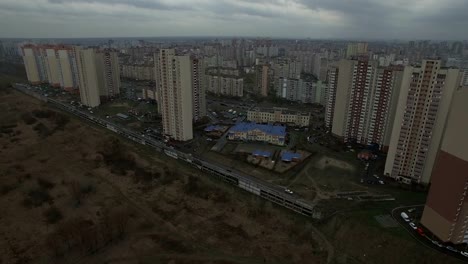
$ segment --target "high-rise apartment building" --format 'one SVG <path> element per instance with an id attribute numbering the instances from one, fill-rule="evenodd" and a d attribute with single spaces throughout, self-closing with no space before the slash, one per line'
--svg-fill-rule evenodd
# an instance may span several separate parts
<path id="1" fill-rule="evenodd" d="M 111 50 L 101 50 L 97 52 L 96 57 L 97 69 L 102 76 L 103 77 L 99 79 L 100 97 L 112 98 L 116 96 L 120 93 L 121 82 L 120 81 L 120 72 L 119 65 L 118 52 Z"/>
<path id="2" fill-rule="evenodd" d="M 31 84 L 35 85 L 48 82 L 48 78 L 47 76 L 45 63 L 40 47 L 33 45 L 26 45 L 21 47 L 23 59 L 28 80 Z"/>
<path id="3" fill-rule="evenodd" d="M 232 76 L 220 75 L 216 75 L 208 74 L 206 78 L 207 82 L 207 90 L 217 95 L 222 95 L 238 97 L 242 97 L 243 95 L 244 80 L 242 77 Z"/>
<path id="4" fill-rule="evenodd" d="M 443 242 L 451 242 L 455 244 L 468 243 L 468 201 L 467 197 L 468 183 L 468 122 L 466 122 L 466 115 L 468 112 L 468 89 L 463 89 L 455 92 L 442 141 L 431 174 L 431 185 L 421 221 L 421 223 Z"/>
<path id="5" fill-rule="evenodd" d="M 97 64 L 97 59 L 96 50 L 89 48 L 84 48 L 76 46 L 74 47 L 79 75 L 79 87 L 81 102 L 83 104 L 90 107 L 94 107 L 100 105 L 100 97 L 99 78 L 101 77 L 98 71 Z"/>
<path id="6" fill-rule="evenodd" d="M 255 73 L 255 87 L 254 93 L 257 93 L 256 94 L 264 97 L 268 96 L 269 84 L 270 72 L 269 74 L 270 69 L 269 65 L 265 64 L 263 65 L 257 65 L 255 68 L 256 72 Z"/>
<path id="7" fill-rule="evenodd" d="M 332 65 L 329 70 L 328 72 L 327 79 L 328 83 L 326 87 L 325 96 L 325 126 L 329 129 L 331 129 L 333 122 L 335 108 L 336 96 L 339 72 L 339 65 Z"/>
<path id="8" fill-rule="evenodd" d="M 405 183 L 429 183 L 433 165 L 437 154 L 453 94 L 459 85 L 459 69 L 442 69 L 440 60 L 424 60 L 420 67 L 409 66 L 405 67 L 394 123 L 391 135 L 391 139 L 385 167 L 385 174 Z"/>
<path id="9" fill-rule="evenodd" d="M 154 66 L 150 64 L 140 65 L 123 64 L 120 68 L 121 68 L 121 75 L 122 77 L 131 79 L 140 80 L 153 81 L 155 78 L 155 70 Z"/>
<path id="10" fill-rule="evenodd" d="M 327 99 L 325 117 L 326 126 L 331 130 L 332 134 L 346 141 L 353 141 L 357 143 L 364 144 L 377 143 L 382 150 L 386 150 L 390 140 L 390 133 L 393 122 L 394 112 L 396 107 L 402 74 L 402 69 L 392 67 L 380 68 L 376 61 L 369 61 L 366 57 L 362 57 L 354 60 L 342 60 L 335 66 L 331 68 L 328 76 L 329 82 L 327 93 Z"/>
<path id="11" fill-rule="evenodd" d="M 368 50 L 368 43 L 364 42 L 360 42 L 362 43 L 349 43 L 347 47 L 346 56 L 348 58 L 350 58 L 356 56 L 366 55 Z"/>
<path id="12" fill-rule="evenodd" d="M 33 84 L 48 83 L 54 87 L 60 87 L 67 90 L 75 90 L 78 86 L 78 74 L 76 64 L 75 54 L 71 46 L 61 45 L 33 45 L 29 44 L 24 46 L 20 49 L 22 50 L 24 64 L 29 82 Z"/>
<path id="13" fill-rule="evenodd" d="M 194 58 L 196 57 L 190 57 L 192 84 L 193 118 L 194 122 L 198 120 L 207 115 L 206 114 L 206 80 L 204 63 L 202 59 Z"/>
<path id="14" fill-rule="evenodd" d="M 193 138 L 192 120 L 193 120 L 193 106 L 192 71 L 192 64 L 190 56 L 177 56 L 174 49 L 161 49 L 158 58 L 159 82 L 158 96 L 162 117 L 164 135 L 165 134 L 176 140 L 183 141 L 189 140 Z"/>

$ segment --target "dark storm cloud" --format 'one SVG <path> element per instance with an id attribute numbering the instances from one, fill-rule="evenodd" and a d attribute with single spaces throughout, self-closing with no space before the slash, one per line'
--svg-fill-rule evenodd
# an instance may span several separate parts
<path id="1" fill-rule="evenodd" d="M 154 0 L 49 0 L 47 1 L 53 4 L 67 4 L 75 2 L 76 3 L 96 3 L 110 5 L 114 5 L 118 4 L 130 6 L 147 9 L 164 10 L 186 10 L 193 9 L 189 6 L 177 5 L 171 5 L 166 3 L 162 1 Z"/>
<path id="2" fill-rule="evenodd" d="M 289 0 L 0 0 L 0 37 L 81 36 L 148 36 L 199 35 L 248 35 L 288 37 L 386 39 L 402 38 L 425 39 L 462 39 L 467 37 L 465 32 L 468 25 L 468 0 Z"/>

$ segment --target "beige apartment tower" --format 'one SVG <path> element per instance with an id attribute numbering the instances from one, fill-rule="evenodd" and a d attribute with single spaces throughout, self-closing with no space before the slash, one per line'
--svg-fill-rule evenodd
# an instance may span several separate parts
<path id="1" fill-rule="evenodd" d="M 255 83 L 255 93 L 263 97 L 264 97 L 268 96 L 269 80 L 269 73 L 270 69 L 269 65 L 265 64 L 266 65 L 258 65 L 254 67 L 256 67 L 255 78 L 256 76 Z"/>
<path id="2" fill-rule="evenodd" d="M 468 201 L 467 197 L 468 183 L 468 124 L 467 120 L 468 106 L 468 89 L 461 89 L 454 94 L 453 100 L 441 144 L 432 170 L 431 185 L 421 221 L 421 223 L 443 242 L 451 242 L 455 244 L 468 243 Z"/>
<path id="3" fill-rule="evenodd" d="M 22 47 L 23 59 L 27 75 L 29 82 L 33 84 L 48 83 L 54 87 L 59 87 L 69 91 L 71 91 L 78 88 L 78 75 L 75 56 L 72 46 L 60 45 L 35 45 L 29 44 Z"/>
<path id="4" fill-rule="evenodd" d="M 159 62 L 158 66 L 159 84 L 158 97 L 162 116 L 163 128 L 164 133 L 174 139 L 180 141 L 192 140 L 193 136 L 192 124 L 193 116 L 193 103 L 192 98 L 193 94 L 192 85 L 191 59 L 190 56 L 177 56 L 174 49 L 161 49 L 158 56 Z"/>
<path id="5" fill-rule="evenodd" d="M 47 77 L 45 71 L 45 66 L 43 62 L 42 57 L 40 53 L 40 49 L 34 45 L 26 45 L 21 48 L 22 50 L 22 55 L 28 80 L 31 84 L 36 85 L 47 82 Z"/>
<path id="6" fill-rule="evenodd" d="M 385 167 L 385 174 L 405 183 L 415 183 L 428 184 L 430 180 L 434 163 L 440 144 L 446 120 L 454 92 L 459 85 L 459 69 L 442 69 L 440 60 L 424 60 L 420 67 L 409 66 L 405 67 L 400 94 L 396 111 L 394 125 L 392 129 L 390 144 Z"/>
<path id="7" fill-rule="evenodd" d="M 378 67 L 377 61 L 369 61 L 366 56 L 361 58 L 352 60 L 342 60 L 331 68 L 328 77 L 327 99 L 325 113 L 325 124 L 331 131 L 333 135 L 340 138 L 346 142 L 354 142 L 365 145 L 373 143 L 378 144 L 382 151 L 387 151 L 390 141 L 391 132 L 403 74 L 402 68 L 396 67 Z"/>
<path id="8" fill-rule="evenodd" d="M 100 95 L 102 97 L 109 98 L 113 98 L 120 94 L 120 89 L 121 84 L 120 79 L 120 73 L 118 55 L 118 51 L 106 50 L 100 50 L 96 55 L 97 63 L 97 67 L 100 75 L 99 79 Z"/>
<path id="9" fill-rule="evenodd" d="M 81 103 L 87 106 L 91 107 L 95 107 L 100 105 L 100 90 L 99 85 L 100 83 L 99 78 L 101 77 L 98 71 L 97 64 L 97 58 L 95 49 L 88 48 L 84 49 L 80 47 L 75 47 L 74 49 L 75 51 L 77 64 L 79 75 L 79 88 Z"/>

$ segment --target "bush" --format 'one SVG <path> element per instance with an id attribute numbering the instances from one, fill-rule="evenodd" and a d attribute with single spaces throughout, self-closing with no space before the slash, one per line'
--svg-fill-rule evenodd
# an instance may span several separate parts
<path id="1" fill-rule="evenodd" d="M 31 125 L 37 122 L 37 119 L 34 118 L 31 113 L 24 113 L 21 117 L 24 123 L 28 125 Z"/>
<path id="2" fill-rule="evenodd" d="M 54 206 L 51 207 L 44 211 L 44 217 L 46 218 L 46 222 L 49 224 L 54 224 L 61 220 L 63 217 L 63 216 L 60 210 Z"/>
<path id="3" fill-rule="evenodd" d="M 37 110 L 33 110 L 32 113 L 35 117 L 40 118 L 47 118 L 51 117 L 54 113 L 53 111 L 49 110 L 41 110 L 35 109 Z"/>
<path id="4" fill-rule="evenodd" d="M 49 194 L 47 190 L 39 188 L 38 188 L 30 190 L 27 194 L 27 198 L 23 201 L 23 205 L 27 207 L 32 207 L 32 206 L 36 207 L 40 206 L 44 203 L 49 202 L 49 204 L 52 200 L 52 198 Z"/>
<path id="5" fill-rule="evenodd" d="M 87 185 L 82 185 L 80 189 L 81 193 L 84 194 L 90 194 L 95 192 L 95 187 L 91 184 L 85 184 Z"/>
<path id="6" fill-rule="evenodd" d="M 55 184 L 49 181 L 42 178 L 37 178 L 37 182 L 40 187 L 44 189 L 52 189 L 55 185 Z"/>
<path id="7" fill-rule="evenodd" d="M 56 113 L 54 117 L 55 124 L 57 125 L 56 129 L 59 130 L 63 130 L 63 129 L 68 122 L 70 121 L 69 117 L 59 113 Z"/>
<path id="8" fill-rule="evenodd" d="M 48 137 L 46 136 L 50 135 L 50 130 L 42 123 L 37 123 L 33 128 L 38 134 L 41 137 Z"/>
<path id="9" fill-rule="evenodd" d="M 16 186 L 11 184 L 12 185 L 4 184 L 0 187 L 0 195 L 4 195 L 8 194 L 8 193 L 16 188 Z"/>

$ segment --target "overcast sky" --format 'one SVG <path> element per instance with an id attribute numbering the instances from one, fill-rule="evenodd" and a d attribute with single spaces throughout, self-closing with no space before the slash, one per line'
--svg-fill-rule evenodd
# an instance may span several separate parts
<path id="1" fill-rule="evenodd" d="M 468 0 L 0 0 L 0 37 L 125 37 L 162 36 L 263 36 L 267 37 L 316 38 L 389 39 L 468 39 Z"/>

